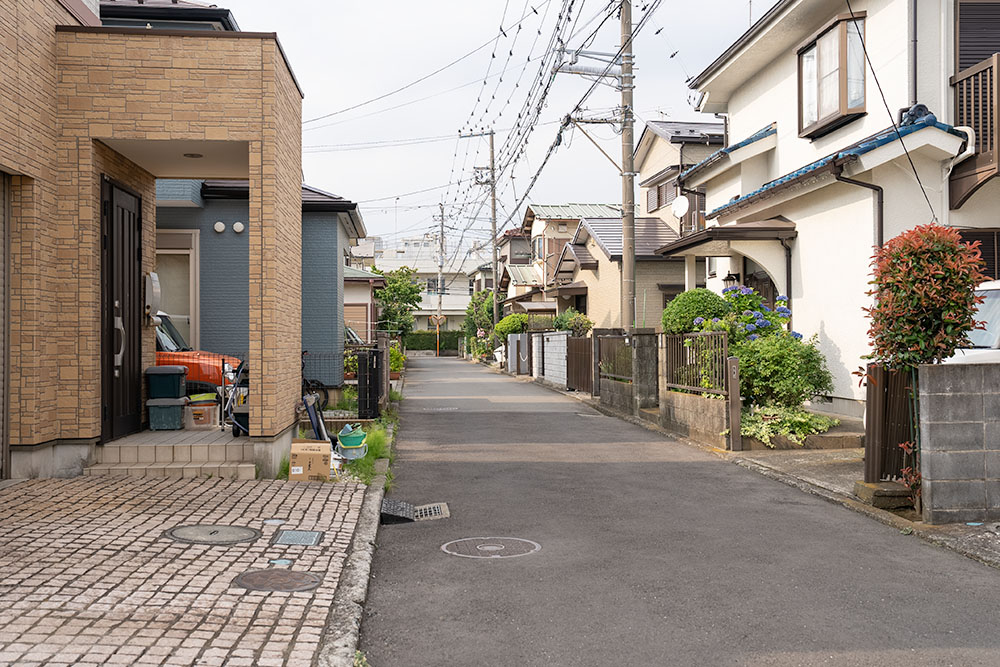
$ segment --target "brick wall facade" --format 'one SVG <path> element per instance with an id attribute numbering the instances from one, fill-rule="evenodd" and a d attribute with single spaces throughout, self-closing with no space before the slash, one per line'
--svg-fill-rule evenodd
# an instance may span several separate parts
<path id="1" fill-rule="evenodd" d="M 256 435 L 274 435 L 292 424 L 299 381 L 300 183 L 301 97 L 273 36 L 241 33 L 183 36 L 147 31 L 81 28 L 57 0 L 0 0 L 0 115 L 0 171 L 11 173 L 9 354 L 10 442 L 18 446 L 56 441 L 100 438 L 101 364 L 100 186 L 102 174 L 119 181 L 142 196 L 142 272 L 155 270 L 155 176 L 109 147 L 117 140 L 159 141 L 200 140 L 241 142 L 248 147 L 248 170 L 254 199 L 247 229 L 258 238 L 251 250 L 251 283 L 259 298 L 251 306 L 251 328 L 257 327 L 251 361 L 266 381 L 251 396 L 251 430 Z M 154 363 L 153 329 L 143 330 L 143 364 Z M 190 178 L 201 177 L 193 163 Z"/>

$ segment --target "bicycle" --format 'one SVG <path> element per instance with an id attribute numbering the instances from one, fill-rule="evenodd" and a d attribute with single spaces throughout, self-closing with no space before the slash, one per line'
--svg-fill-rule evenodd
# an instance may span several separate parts
<path id="1" fill-rule="evenodd" d="M 306 377 L 306 357 L 309 351 L 303 351 L 301 367 L 302 371 L 302 396 L 312 393 L 318 394 L 319 399 L 318 404 L 320 412 L 325 411 L 329 403 L 329 394 L 326 385 L 318 380 L 310 379 Z"/>

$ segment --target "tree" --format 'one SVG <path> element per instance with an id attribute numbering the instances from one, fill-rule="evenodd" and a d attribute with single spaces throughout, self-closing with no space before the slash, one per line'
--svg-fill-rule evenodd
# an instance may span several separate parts
<path id="1" fill-rule="evenodd" d="M 477 337 L 478 331 L 482 330 L 489 334 L 493 331 L 492 313 L 494 296 L 492 290 L 486 290 L 473 293 L 468 306 L 463 326 L 466 336 L 472 338 Z"/>
<path id="2" fill-rule="evenodd" d="M 381 273 L 386 281 L 385 287 L 375 290 L 375 298 L 381 312 L 380 320 L 381 328 L 387 329 L 392 335 L 403 336 L 413 331 L 415 320 L 413 313 L 419 306 L 422 300 L 422 285 L 415 277 L 415 271 L 408 267 L 402 267 L 393 271 L 383 272 L 373 269 L 376 273 Z"/>

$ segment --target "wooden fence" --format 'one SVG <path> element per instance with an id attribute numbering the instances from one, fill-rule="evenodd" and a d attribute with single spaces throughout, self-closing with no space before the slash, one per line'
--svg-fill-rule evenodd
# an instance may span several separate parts
<path id="1" fill-rule="evenodd" d="M 909 370 L 890 370 L 881 365 L 870 364 L 867 371 L 865 442 L 865 481 L 871 483 L 886 480 L 895 480 L 901 477 L 902 468 L 908 465 L 905 453 L 898 445 L 914 440 L 911 374 Z"/>
<path id="2" fill-rule="evenodd" d="M 569 389 L 584 392 L 591 393 L 593 389 L 593 344 L 590 338 L 582 337 L 578 338 L 567 337 L 567 385 Z"/>

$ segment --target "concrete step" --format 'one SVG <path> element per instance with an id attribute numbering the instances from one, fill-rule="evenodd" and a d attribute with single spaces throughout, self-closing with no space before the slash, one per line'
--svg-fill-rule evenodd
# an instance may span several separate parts
<path id="1" fill-rule="evenodd" d="M 644 420 L 655 424 L 659 422 L 659 408 L 641 408 L 639 411 L 638 416 Z"/>
<path id="2" fill-rule="evenodd" d="M 84 469 L 84 476 L 111 476 L 141 478 L 218 478 L 238 480 L 252 480 L 256 478 L 256 468 L 253 463 L 237 462 L 200 462 L 196 463 L 101 463 Z"/>
<path id="3" fill-rule="evenodd" d="M 218 464 L 254 463 L 254 445 L 245 440 L 233 443 L 219 444 L 171 444 L 157 445 L 149 444 L 127 445 L 106 444 L 97 448 L 97 464 L 103 464 L 133 466 L 137 464 L 179 464 L 202 463 L 220 465 Z"/>

